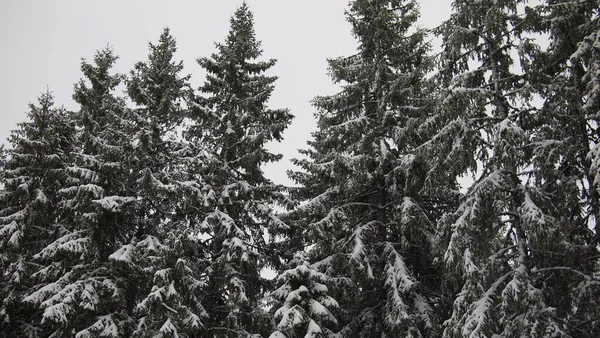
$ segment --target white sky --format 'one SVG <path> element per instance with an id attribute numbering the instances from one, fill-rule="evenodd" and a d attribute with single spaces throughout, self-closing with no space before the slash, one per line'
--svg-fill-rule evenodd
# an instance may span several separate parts
<path id="1" fill-rule="evenodd" d="M 120 58 L 113 71 L 128 74 L 136 61 L 145 61 L 148 53 L 147 43 L 158 39 L 163 27 L 169 26 L 178 44 L 176 59 L 184 62 L 184 74 L 192 74 L 191 82 L 196 89 L 203 81 L 204 73 L 194 60 L 198 57 L 210 55 L 214 50 L 214 43 L 223 41 L 229 29 L 229 18 L 242 0 L 193 0 L 187 1 L 121 0 L 0 0 L 0 143 L 4 143 L 11 130 L 16 129 L 16 123 L 24 120 L 28 102 L 36 102 L 37 95 L 49 88 L 55 96 L 55 103 L 74 111 L 78 107 L 71 99 L 73 84 L 81 78 L 80 67 L 81 58 L 92 59 L 95 51 L 109 45 Z M 344 0 L 246 0 L 254 14 L 256 34 L 264 50 L 263 57 L 279 59 L 269 74 L 280 76 L 269 104 L 271 108 L 289 108 L 296 117 L 286 133 L 284 142 L 270 148 L 286 155 L 280 163 L 267 166 L 264 171 L 276 183 L 289 183 L 284 170 L 292 168 L 289 159 L 295 157 L 299 148 L 306 148 L 305 144 L 315 126 L 310 100 L 315 96 L 335 93 L 336 89 L 327 74 L 326 58 L 349 55 L 355 52 L 356 43 L 343 14 L 348 2 Z M 434 27 L 450 16 L 450 0 L 420 0 L 422 11 L 420 23 L 422 27 Z"/>

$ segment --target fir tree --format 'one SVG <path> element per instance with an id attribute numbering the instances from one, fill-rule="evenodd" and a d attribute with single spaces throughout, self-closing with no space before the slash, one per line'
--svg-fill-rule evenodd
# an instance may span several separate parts
<path id="1" fill-rule="evenodd" d="M 260 168 L 263 164 L 279 160 L 283 155 L 271 153 L 266 147 L 267 142 L 281 141 L 283 132 L 293 118 L 286 109 L 271 109 L 266 106 L 277 77 L 264 75 L 275 63 L 275 59 L 256 61 L 263 54 L 254 31 L 253 16 L 245 2 L 235 12 L 230 21 L 230 30 L 223 44 L 217 44 L 217 52 L 209 57 L 198 58 L 198 62 L 208 73 L 204 85 L 200 87 L 202 95 L 194 106 L 193 124 L 188 136 L 191 146 L 199 150 L 190 166 L 194 175 L 208 186 L 199 214 L 203 233 L 207 239 L 207 249 L 211 257 L 208 278 L 205 307 L 210 316 L 207 326 L 211 336 L 244 336 L 248 333 L 269 332 L 262 319 L 259 301 L 264 294 L 266 282 L 259 274 L 266 263 L 266 253 L 265 230 L 275 232 L 287 226 L 275 215 L 273 204 L 284 199 L 282 187 L 274 184 L 265 176 Z"/>
<path id="2" fill-rule="evenodd" d="M 432 67 L 424 30 L 413 27 L 419 15 L 416 1 L 375 1 L 360 0 L 351 2 L 347 15 L 359 44 L 357 55 L 329 60 L 329 66 L 333 81 L 342 85 L 341 93 L 314 99 L 318 128 L 309 144 L 313 148 L 304 152 L 308 159 L 294 161 L 307 172 L 292 173 L 292 177 L 301 185 L 296 194 L 297 199 L 309 201 L 294 212 L 297 226 L 307 223 L 315 242 L 311 252 L 312 266 L 328 275 L 334 286 L 329 294 L 339 302 L 340 310 L 333 312 L 340 323 L 340 334 L 345 337 L 434 336 L 438 333 L 438 320 L 434 312 L 435 296 L 438 291 L 437 272 L 432 260 L 431 241 L 439 208 L 443 208 L 447 182 L 431 189 L 425 185 L 425 177 L 431 166 L 417 148 L 428 139 L 427 130 L 422 135 L 418 130 L 433 103 L 430 85 L 423 79 Z"/>
<path id="3" fill-rule="evenodd" d="M 6 152 L 7 158 L 2 161 L 3 172 L 0 183 L 1 208 L 0 213 L 0 240 L 1 262 L 0 293 L 3 300 L 0 310 L 0 330 L 3 336 L 22 337 L 32 337 L 43 336 L 47 334 L 40 326 L 41 313 L 39 309 L 24 302 L 23 299 L 35 285 L 39 266 L 33 258 L 42 249 L 52 241 L 60 227 L 57 223 L 61 216 L 57 211 L 60 201 L 58 191 L 67 184 L 67 174 L 64 169 L 69 165 L 73 148 L 74 129 L 70 123 L 70 119 L 64 109 L 55 107 L 51 92 L 45 92 L 38 99 L 38 105 L 30 104 L 30 110 L 27 115 L 28 121 L 19 124 L 19 129 L 12 132 L 10 139 L 13 147 Z"/>

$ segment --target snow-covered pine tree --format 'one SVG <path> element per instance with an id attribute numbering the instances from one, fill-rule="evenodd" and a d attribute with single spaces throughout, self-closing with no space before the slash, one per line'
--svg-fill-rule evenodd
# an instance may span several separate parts
<path id="1" fill-rule="evenodd" d="M 419 127 L 433 106 L 432 90 L 425 76 L 432 68 L 432 60 L 427 54 L 429 50 L 425 31 L 414 26 L 419 15 L 417 1 L 351 0 L 347 15 L 359 44 L 357 54 L 329 60 L 329 69 L 334 82 L 342 86 L 341 92 L 331 96 L 317 97 L 313 103 L 317 109 L 318 128 L 309 144 L 312 148 L 303 152 L 309 158 L 295 161 L 305 172 L 291 173 L 291 177 L 302 186 L 295 193 L 295 199 L 308 201 L 292 213 L 295 227 L 306 227 L 313 238 L 311 267 L 327 275 L 332 282 L 329 294 L 339 303 L 340 309 L 333 312 L 339 323 L 341 337 L 388 337 L 392 336 L 433 337 L 440 333 L 434 309 L 439 291 L 439 276 L 433 261 L 431 242 L 435 228 L 435 221 L 445 206 L 446 182 L 430 189 L 425 184 L 425 177 L 431 167 L 429 160 L 421 156 L 418 147 L 428 139 L 427 131 L 419 132 Z"/>
<path id="2" fill-rule="evenodd" d="M 600 4 L 596 1 L 581 1 L 562 0 L 542 2 L 535 12 L 542 33 L 547 33 L 549 37 L 549 48 L 540 53 L 532 67 L 535 77 L 534 87 L 543 99 L 543 106 L 531 119 L 533 160 L 535 171 L 531 176 L 537 187 L 536 194 L 532 197 L 547 216 L 543 225 L 546 229 L 530 249 L 537 266 L 535 273 L 549 306 L 553 307 L 564 334 L 569 337 L 595 337 L 600 335 L 600 270 L 599 239 L 600 185 L 600 132 L 599 128 L 600 90 L 598 83 L 600 76 Z"/>
<path id="3" fill-rule="evenodd" d="M 444 326 L 444 337 L 501 337 L 530 336 L 535 337 L 560 335 L 561 328 L 536 275 L 539 266 L 531 248 L 546 240 L 550 218 L 539 206 L 539 189 L 530 179 L 532 168 L 529 119 L 533 113 L 531 59 L 538 49 L 526 30 L 536 26 L 524 1 L 511 0 L 497 1 L 456 0 L 451 18 L 441 26 L 443 40 L 442 67 L 439 78 L 443 89 L 437 112 L 430 122 L 441 127 L 429 145 L 434 163 L 448 163 L 453 175 L 463 175 L 471 172 L 476 180 L 461 199 L 458 208 L 441 219 L 439 233 L 442 239 L 443 259 L 446 263 L 444 300 L 453 304 Z"/>
<path id="4" fill-rule="evenodd" d="M 157 44 L 150 43 L 148 61 L 137 63 L 127 83 L 128 94 L 138 107 L 132 111 L 135 123 L 133 175 L 136 179 L 132 188 L 136 195 L 136 228 L 131 240 L 110 256 L 131 279 L 128 292 L 128 303 L 140 318 L 134 333 L 134 337 L 152 337 L 159 335 L 166 337 L 181 337 L 194 336 L 203 326 L 201 319 L 206 316 L 201 300 L 200 290 L 202 285 L 205 253 L 200 250 L 197 234 L 198 229 L 192 229 L 186 216 L 185 201 L 199 199 L 199 184 L 181 180 L 186 177 L 180 157 L 183 147 L 176 129 L 181 126 L 184 115 L 183 103 L 189 95 L 188 76 L 180 76 L 184 64 L 172 60 L 176 49 L 176 42 L 166 27 L 162 33 Z"/>
<path id="5" fill-rule="evenodd" d="M 335 333 L 331 328 L 336 326 L 337 322 L 331 311 L 338 307 L 338 303 L 328 295 L 328 285 L 331 281 L 328 275 L 319 271 L 309 264 L 307 254 L 303 251 L 298 251 L 288 265 L 288 269 L 284 271 L 278 276 L 279 288 L 270 294 L 275 300 L 273 309 L 276 329 L 269 337 L 274 338 L 302 338 L 306 337 L 321 338 L 336 337 Z"/>
<path id="6" fill-rule="evenodd" d="M 187 134 L 191 144 L 200 148 L 196 156 L 197 163 L 192 172 L 210 187 L 199 213 L 211 258 L 205 307 L 210 316 L 206 327 L 211 336 L 242 337 L 249 333 L 269 333 L 270 328 L 259 318 L 261 313 L 260 302 L 266 287 L 266 281 L 259 275 L 266 262 L 266 251 L 265 233 L 267 229 L 273 232 L 287 226 L 275 215 L 274 204 L 284 199 L 282 186 L 273 184 L 260 170 L 263 164 L 279 160 L 282 155 L 272 153 L 265 147 L 268 142 L 281 140 L 283 132 L 290 123 L 292 116 L 287 109 L 271 109 L 266 106 L 277 77 L 264 75 L 275 64 L 275 60 L 257 61 L 263 52 L 254 32 L 253 14 L 244 2 L 231 17 L 229 33 L 223 44 L 217 44 L 217 52 L 209 57 L 198 58 L 198 62 L 207 72 L 207 79 L 200 89 L 202 93 L 194 107 L 191 128 Z"/>
<path id="7" fill-rule="evenodd" d="M 3 301 L 0 305 L 0 331 L 4 337 L 40 337 L 49 335 L 47 331 L 42 330 L 40 323 L 41 313 L 38 308 L 24 302 L 23 299 L 34 285 L 36 278 L 31 275 L 39 271 L 39 265 L 32 259 L 44 246 L 50 244 L 60 227 L 56 223 L 59 218 L 58 207 L 60 200 L 58 191 L 66 185 L 68 176 L 64 169 L 70 164 L 75 132 L 64 109 L 55 107 L 52 94 L 46 91 L 38 99 L 38 104 L 30 104 L 30 110 L 27 114 L 28 121 L 20 123 L 17 130 L 13 131 L 9 140 L 13 147 L 6 152 L 7 158 L 2 161 L 2 176 L 0 180 L 0 265 L 0 297 Z"/>
<path id="8" fill-rule="evenodd" d="M 132 318 L 126 307 L 125 287 L 130 283 L 126 276 L 119 276 L 108 256 L 130 239 L 133 227 L 134 215 L 129 207 L 137 198 L 128 194 L 127 183 L 129 176 L 128 154 L 131 154 L 128 124 L 124 100 L 114 96 L 113 92 L 122 80 L 122 75 L 111 75 L 109 71 L 117 58 L 109 48 L 96 52 L 93 63 L 83 61 L 81 67 L 84 77 L 75 87 L 73 98 L 81 107 L 74 117 L 78 128 L 78 148 L 75 153 L 73 164 L 66 169 L 70 175 L 68 186 L 59 190 L 61 202 L 53 241 L 40 250 L 33 258 L 39 263 L 39 270 L 34 273 L 37 283 L 23 300 L 37 306 L 43 311 L 42 320 L 44 327 L 54 331 L 53 336 L 93 337 L 98 335 L 106 337 L 122 337 L 131 332 Z"/>

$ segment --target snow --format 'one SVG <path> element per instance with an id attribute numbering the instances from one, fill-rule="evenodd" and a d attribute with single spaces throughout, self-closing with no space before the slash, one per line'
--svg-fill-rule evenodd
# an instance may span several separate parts
<path id="1" fill-rule="evenodd" d="M 24 298 L 23 301 L 29 303 L 39 305 L 51 295 L 56 294 L 62 289 L 61 285 L 57 283 L 50 283 L 45 285 Z"/>
<path id="2" fill-rule="evenodd" d="M 131 203 L 137 200 L 135 197 L 110 196 L 107 196 L 103 198 L 98 200 L 93 200 L 93 202 L 101 206 L 105 210 L 112 212 L 119 212 L 124 204 Z"/>
<path id="3" fill-rule="evenodd" d="M 283 333 L 279 331 L 276 331 L 272 333 L 269 337 L 270 338 L 287 338 Z"/>
<path id="4" fill-rule="evenodd" d="M 285 284 L 283 285 L 271 293 L 272 296 L 278 299 L 285 299 L 291 290 L 291 286 L 290 288 L 289 284 Z"/>
<path id="5" fill-rule="evenodd" d="M 304 264 L 300 264 L 294 268 L 284 271 L 278 278 L 278 280 L 282 281 L 291 279 L 292 278 L 299 278 L 303 275 L 308 275 L 310 272 L 310 268 Z"/>
<path id="6" fill-rule="evenodd" d="M 386 250 L 391 257 L 392 261 L 387 263 L 386 276 L 386 284 L 394 289 L 398 288 L 399 292 L 406 292 L 412 288 L 415 283 L 414 279 L 410 275 L 402 257 L 396 251 L 391 244 L 388 243 L 386 246 Z"/>
<path id="7" fill-rule="evenodd" d="M 322 331 L 320 327 L 314 320 L 310 320 L 310 321 L 307 328 L 307 332 L 304 338 L 313 338 L 320 337 L 320 335 L 318 335 L 322 333 Z"/>
<path id="8" fill-rule="evenodd" d="M 5 223 L 12 222 L 7 225 L 4 225 L 0 231 L 0 235 L 5 235 L 5 231 L 9 231 L 11 232 L 18 228 L 18 223 L 15 222 L 19 221 L 24 219 L 27 215 L 28 214 L 27 209 L 22 209 L 18 211 L 7 216 L 1 217 L 0 218 L 0 222 Z"/>
<path id="9" fill-rule="evenodd" d="M 339 305 L 337 301 L 333 298 L 329 296 L 324 296 L 320 298 L 320 303 L 329 308 L 339 308 Z"/>
<path id="10" fill-rule="evenodd" d="M 156 336 L 161 337 L 170 337 L 177 338 L 179 337 L 177 329 L 172 323 L 170 318 L 169 317 L 164 323 L 159 330 L 159 335 Z"/>
<path id="11" fill-rule="evenodd" d="M 496 137 L 502 137 L 499 135 L 501 135 L 506 132 L 506 133 L 514 135 L 523 135 L 524 131 L 519 127 L 512 122 L 509 118 L 505 118 L 498 124 L 497 129 L 498 136 Z"/>
<path id="12" fill-rule="evenodd" d="M 94 171 L 89 169 L 71 166 L 66 168 L 66 171 L 75 175 L 80 179 L 84 180 L 86 182 L 97 183 L 98 181 L 98 176 L 97 172 Z M 95 158 L 93 162 L 96 162 Z"/>
<path id="13" fill-rule="evenodd" d="M 165 294 L 168 297 L 172 297 L 177 295 L 178 294 L 176 289 L 175 286 L 174 281 L 170 281 L 172 282 L 170 283 Z"/>
<path id="14" fill-rule="evenodd" d="M 101 333 L 100 334 L 101 337 L 120 337 L 119 331 L 111 316 L 106 316 L 105 318 L 104 316 L 105 325 Z"/>
<path id="15" fill-rule="evenodd" d="M 592 45 L 597 48 L 598 44 L 597 39 L 598 41 L 597 33 L 595 32 L 588 36 L 583 40 L 578 43 L 578 48 L 570 57 L 571 60 L 574 60 L 583 58 L 588 51 L 592 48 Z M 589 43 L 592 42 L 591 44 Z"/>
<path id="16" fill-rule="evenodd" d="M 48 203 L 48 199 L 42 190 L 38 189 L 36 189 L 35 194 L 36 192 L 35 202 L 39 203 L 44 204 Z"/>
<path id="17" fill-rule="evenodd" d="M 168 280 L 172 270 L 171 268 L 165 268 L 157 270 L 154 274 L 154 277 L 155 283 L 160 280 L 161 281 L 166 281 Z"/>
<path id="18" fill-rule="evenodd" d="M 547 222 L 544 214 L 537 206 L 533 201 L 530 196 L 529 192 L 525 191 L 524 198 L 523 202 L 520 208 L 521 217 L 526 224 L 539 225 L 545 225 Z"/>
<path id="19" fill-rule="evenodd" d="M 112 314 L 98 317 L 97 321 L 89 327 L 82 331 L 78 332 L 75 336 L 75 338 L 92 338 L 98 336 L 94 333 L 100 332 L 99 336 L 108 338 L 111 337 L 117 338 L 121 336 L 118 328 L 112 318 Z"/>
<path id="20" fill-rule="evenodd" d="M 78 231 L 71 233 L 69 233 L 59 238 L 49 245 L 42 249 L 38 254 L 34 255 L 34 259 L 37 258 L 48 258 L 53 256 L 57 253 L 63 251 L 71 253 L 83 253 L 86 249 L 91 240 L 87 235 L 86 237 L 87 231 Z"/>
<path id="21" fill-rule="evenodd" d="M 364 254 L 364 246 L 365 246 L 362 239 L 362 232 L 370 230 L 372 224 L 368 223 L 367 224 L 357 227 L 357 228 L 354 232 L 353 237 L 354 235 L 354 243 L 353 250 L 351 254 L 351 258 L 357 260 Z"/>
<path id="22" fill-rule="evenodd" d="M 83 288 L 83 290 L 80 295 L 81 299 L 80 305 L 85 309 L 93 311 L 96 310 L 96 306 L 99 302 L 99 298 L 97 293 L 94 287 L 90 284 L 85 284 Z"/>
<path id="23" fill-rule="evenodd" d="M 295 306 L 289 309 L 284 313 L 282 318 L 280 322 L 278 323 L 277 328 L 279 330 L 284 330 L 287 328 L 291 328 L 305 323 L 306 321 L 304 312 L 297 304 Z"/>
<path id="24" fill-rule="evenodd" d="M 462 330 L 463 336 L 477 337 L 482 335 L 486 323 L 489 317 L 489 313 L 494 305 L 494 301 L 493 298 L 499 286 L 511 273 L 507 273 L 493 283 L 491 287 L 486 291 L 480 299 L 473 303 L 472 310 L 471 308 Z"/>
<path id="25" fill-rule="evenodd" d="M 323 284 L 319 283 L 313 283 L 311 287 L 314 292 L 319 293 L 326 293 L 328 290 L 327 286 Z"/>
<path id="26" fill-rule="evenodd" d="M 133 259 L 135 252 L 135 246 L 131 244 L 126 244 L 109 256 L 109 259 L 116 261 L 124 262 L 130 264 L 134 263 L 133 262 L 132 258 Z"/>
<path id="27" fill-rule="evenodd" d="M 23 236 L 23 234 L 21 230 L 19 229 L 15 231 L 14 231 L 10 237 L 7 243 L 12 246 L 17 247 L 18 247 Z"/>
<path id="28" fill-rule="evenodd" d="M 104 193 L 104 189 L 100 186 L 93 184 L 85 184 L 77 187 L 73 187 L 79 192 L 84 192 L 89 193 L 95 198 L 100 198 L 103 194 Z"/>
<path id="29" fill-rule="evenodd" d="M 279 318 L 283 316 L 290 308 L 287 303 L 283 306 L 281 307 L 276 310 L 274 314 L 274 318 Z"/>
<path id="30" fill-rule="evenodd" d="M 230 250 L 234 250 L 239 249 L 243 251 L 243 252 L 247 251 L 247 247 L 243 241 L 239 238 L 238 237 L 234 237 L 229 239 L 228 239 L 223 242 L 223 245 L 229 247 Z"/>
<path id="31" fill-rule="evenodd" d="M 162 294 L 163 288 L 159 288 L 155 286 L 154 285 L 151 291 L 142 301 L 137 304 L 136 309 L 138 311 L 147 311 L 150 307 L 151 304 L 157 301 L 158 301 L 162 302 L 163 298 L 162 299 Z"/>
<path id="32" fill-rule="evenodd" d="M 50 322 L 57 323 L 64 325 L 67 325 L 68 319 L 73 311 L 72 307 L 64 303 L 59 303 L 52 306 L 47 307 L 44 311 L 42 318 L 42 324 Z"/>
<path id="33" fill-rule="evenodd" d="M 314 316 L 317 317 L 322 318 L 334 323 L 337 323 L 337 320 L 335 318 L 327 308 L 317 301 L 313 299 L 312 298 L 309 302 L 309 313 Z"/>
<path id="34" fill-rule="evenodd" d="M 401 219 L 402 223 L 407 224 L 413 219 L 414 219 L 414 214 L 413 216 L 412 211 L 417 208 L 418 208 L 418 205 L 414 202 L 412 198 L 408 197 L 404 197 L 402 203 L 400 207 L 401 211 Z"/>
<path id="35" fill-rule="evenodd" d="M 167 246 L 162 244 L 159 239 L 151 235 L 149 235 L 143 240 L 139 241 L 136 245 L 138 248 L 142 248 L 146 250 L 148 252 L 154 252 L 156 253 L 160 251 L 167 250 L 168 248 Z"/>
<path id="36" fill-rule="evenodd" d="M 463 261 L 464 263 L 463 267 L 465 272 L 469 275 L 476 273 L 479 270 L 472 260 L 472 257 L 471 252 L 469 248 L 464 249 Z"/>
<path id="37" fill-rule="evenodd" d="M 203 325 L 199 316 L 195 314 L 190 311 L 189 310 L 187 316 L 183 321 L 184 325 L 196 329 L 197 329 L 204 326 Z"/>
<path id="38" fill-rule="evenodd" d="M 420 315 L 425 321 L 426 325 L 429 329 L 433 327 L 433 322 L 430 316 L 431 312 L 432 314 L 432 309 L 430 305 L 428 304 L 426 299 L 422 296 L 418 294 L 414 296 L 414 307 Z"/>
<path id="39" fill-rule="evenodd" d="M 308 289 L 303 285 L 302 285 L 295 290 L 294 290 L 289 293 L 285 301 L 289 303 L 293 303 L 295 301 L 299 301 L 303 298 L 302 294 L 306 294 L 305 295 L 309 293 Z"/>

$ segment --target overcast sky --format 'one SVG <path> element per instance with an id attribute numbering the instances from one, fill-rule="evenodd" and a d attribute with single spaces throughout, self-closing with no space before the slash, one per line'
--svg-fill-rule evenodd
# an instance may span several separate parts
<path id="1" fill-rule="evenodd" d="M 176 59 L 184 61 L 184 73 L 191 74 L 194 88 L 202 83 L 204 74 L 195 61 L 197 57 L 210 55 L 214 50 L 214 42 L 223 42 L 229 27 L 229 18 L 242 0 L 151 1 L 147 0 L 55 0 L 0 0 L 0 143 L 4 143 L 11 130 L 16 128 L 16 123 L 24 120 L 29 102 L 36 102 L 37 96 L 48 88 L 54 93 L 56 103 L 74 111 L 78 107 L 71 99 L 73 84 L 81 78 L 80 68 L 81 58 L 91 60 L 96 50 L 111 46 L 120 58 L 113 71 L 128 74 L 135 62 L 146 60 L 149 41 L 156 41 L 163 28 L 168 26 L 179 44 Z M 287 132 L 283 143 L 271 148 L 286 155 L 280 164 L 265 167 L 266 174 L 278 183 L 288 183 L 284 170 L 291 168 L 288 160 L 295 156 L 297 148 L 303 148 L 315 126 L 310 100 L 315 96 L 331 94 L 337 91 L 327 74 L 326 58 L 351 55 L 357 46 L 344 15 L 348 0 L 246 0 L 254 14 L 256 34 L 262 42 L 264 58 L 275 58 L 279 61 L 269 74 L 280 76 L 269 104 L 271 108 L 289 108 L 296 118 Z M 422 13 L 420 23 L 421 27 L 434 27 L 449 16 L 451 0 L 421 0 Z"/>

